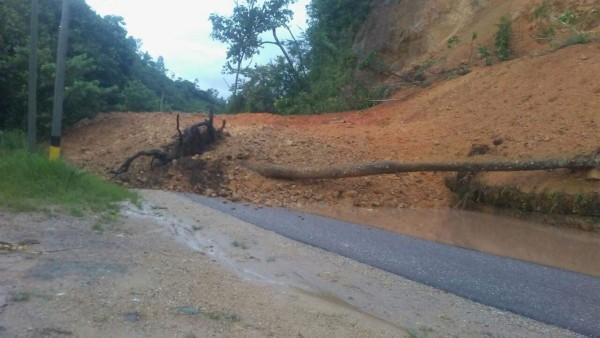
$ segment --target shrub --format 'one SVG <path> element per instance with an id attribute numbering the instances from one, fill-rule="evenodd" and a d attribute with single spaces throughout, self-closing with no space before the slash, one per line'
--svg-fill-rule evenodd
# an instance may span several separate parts
<path id="1" fill-rule="evenodd" d="M 549 8 L 549 7 L 548 3 L 544 2 L 544 3 L 538 6 L 534 9 L 533 14 L 534 19 L 538 19 L 543 18 L 548 16 Z"/>
<path id="2" fill-rule="evenodd" d="M 495 35 L 495 41 L 496 53 L 498 60 L 503 61 L 509 60 L 513 52 L 511 47 L 512 37 L 512 24 L 509 18 L 504 16 L 500 19 L 500 23 L 498 25 L 498 30 Z"/>
<path id="3" fill-rule="evenodd" d="M 575 24 L 577 22 L 578 16 L 576 13 L 571 10 L 566 10 L 568 11 L 563 12 L 558 18 L 561 22 L 565 24 L 570 26 Z"/>
<path id="4" fill-rule="evenodd" d="M 493 62 L 492 58 L 492 54 L 489 49 L 488 47 L 481 45 L 478 48 L 478 53 L 480 56 L 484 61 L 487 66 L 491 65 Z"/>
<path id="5" fill-rule="evenodd" d="M 589 38 L 588 35 L 584 34 L 578 34 L 574 36 L 568 38 L 566 42 L 566 45 L 585 44 L 589 42 Z"/>
<path id="6" fill-rule="evenodd" d="M 452 37 L 448 39 L 447 44 L 447 48 L 450 49 L 459 44 L 461 41 L 460 37 L 456 36 L 452 36 Z"/>

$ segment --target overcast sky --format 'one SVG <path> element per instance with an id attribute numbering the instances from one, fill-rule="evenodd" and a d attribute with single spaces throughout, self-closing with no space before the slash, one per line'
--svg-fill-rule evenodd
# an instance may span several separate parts
<path id="1" fill-rule="evenodd" d="M 224 76 L 230 84 L 232 77 L 221 74 L 226 54 L 226 46 L 218 42 L 213 41 L 210 37 L 212 26 L 208 18 L 211 13 L 216 13 L 227 16 L 231 15 L 234 4 L 232 0 L 211 1 L 207 0 L 194 1 L 188 0 L 150 1 L 146 0 L 85 0 L 99 15 L 113 15 L 122 16 L 125 20 L 127 30 L 131 36 L 142 40 L 142 50 L 149 52 L 155 60 L 159 56 L 163 56 L 167 68 L 181 78 L 192 81 L 198 79 L 200 87 L 204 89 L 213 88 L 218 90 L 222 96 L 229 96 Z M 306 13 L 305 9 L 310 0 L 299 0 L 291 8 L 295 13 L 292 27 L 297 27 L 297 31 L 306 27 Z M 270 59 L 276 51 L 272 50 L 265 53 L 261 53 L 259 62 L 264 63 Z"/>

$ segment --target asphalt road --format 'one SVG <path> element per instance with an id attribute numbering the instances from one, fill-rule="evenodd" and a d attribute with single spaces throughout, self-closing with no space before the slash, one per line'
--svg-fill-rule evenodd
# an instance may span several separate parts
<path id="1" fill-rule="evenodd" d="M 431 286 L 492 307 L 511 312 L 591 337 L 600 337 L 600 278 L 456 247 L 420 239 L 366 226 L 281 208 L 257 208 L 229 202 L 225 205 L 222 200 L 189 194 L 184 195 L 192 200 L 229 214 L 244 221 L 293 239 L 355 260 L 423 284 Z"/>

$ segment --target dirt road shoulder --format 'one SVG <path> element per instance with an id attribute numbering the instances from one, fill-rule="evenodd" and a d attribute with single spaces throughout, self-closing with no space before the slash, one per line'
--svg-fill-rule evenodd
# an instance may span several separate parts
<path id="1" fill-rule="evenodd" d="M 0 240 L 11 242 L 37 238 L 41 244 L 31 246 L 32 250 L 44 252 L 39 255 L 23 252 L 0 252 L 0 336 L 15 337 L 43 336 L 47 337 L 78 336 L 147 337 L 151 336 L 194 337 L 215 336 L 238 337 L 303 337 L 494 336 L 528 337 L 543 336 L 575 336 L 569 332 L 463 299 L 407 280 L 341 257 L 287 239 L 167 192 L 157 191 L 140 191 L 146 202 L 143 208 L 125 207 L 123 219 L 100 232 L 92 229 L 96 221 L 93 217 L 76 218 L 59 214 L 22 214 L 0 213 Z"/>

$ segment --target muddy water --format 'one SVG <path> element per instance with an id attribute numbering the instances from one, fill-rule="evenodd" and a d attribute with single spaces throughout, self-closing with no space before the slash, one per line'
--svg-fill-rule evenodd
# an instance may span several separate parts
<path id="1" fill-rule="evenodd" d="M 302 209 L 320 215 L 372 226 L 420 238 L 517 259 L 523 260 L 596 276 L 600 276 L 600 235 L 573 229 L 559 228 L 543 224 L 515 219 L 510 217 L 458 210 L 368 209 L 359 209 L 347 206 L 337 207 L 310 206 Z"/>

